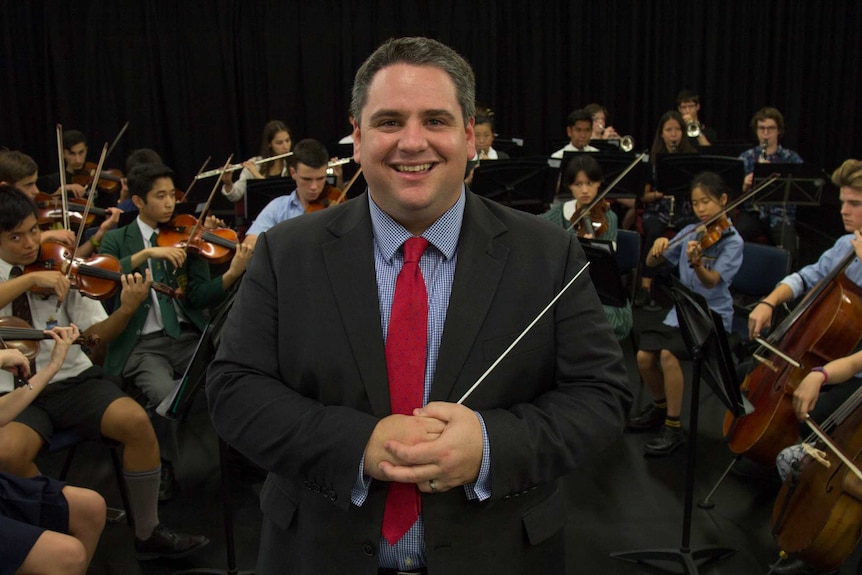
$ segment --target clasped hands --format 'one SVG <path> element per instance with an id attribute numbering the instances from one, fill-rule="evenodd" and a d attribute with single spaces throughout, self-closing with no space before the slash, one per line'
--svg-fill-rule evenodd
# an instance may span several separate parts
<path id="1" fill-rule="evenodd" d="M 445 402 L 432 402 L 413 411 L 413 415 L 392 415 L 379 420 L 366 446 L 363 472 L 377 480 L 416 484 L 421 492 L 432 493 L 430 481 L 434 481 L 434 492 L 440 492 L 473 482 L 477 479 L 482 460 L 483 438 L 481 423 L 473 410 L 458 404 Z"/>

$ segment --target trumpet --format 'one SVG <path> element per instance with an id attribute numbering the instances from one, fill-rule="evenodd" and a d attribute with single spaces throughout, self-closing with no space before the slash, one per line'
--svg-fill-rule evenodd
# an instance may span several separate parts
<path id="1" fill-rule="evenodd" d="M 693 121 L 689 121 L 686 125 L 686 133 L 688 137 L 692 138 L 696 138 L 700 136 L 701 132 L 700 126 L 699 122 Z"/>
<path id="2" fill-rule="evenodd" d="M 623 152 L 631 152 L 634 148 L 634 138 L 630 135 L 626 135 L 621 138 L 619 142 L 620 148 Z"/>

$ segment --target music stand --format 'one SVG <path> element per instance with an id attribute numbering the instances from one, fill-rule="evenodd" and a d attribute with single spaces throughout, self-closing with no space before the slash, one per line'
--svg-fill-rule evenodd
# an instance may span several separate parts
<path id="1" fill-rule="evenodd" d="M 578 238 L 590 263 L 589 270 L 591 279 L 598 294 L 602 304 L 614 307 L 626 307 L 627 299 L 619 274 L 615 252 L 611 241 L 586 238 Z"/>
<path id="2" fill-rule="evenodd" d="M 793 164 L 789 163 L 755 163 L 753 186 L 755 187 L 776 176 L 776 180 L 765 189 L 760 192 L 754 201 L 756 205 L 777 206 L 782 207 L 782 214 L 786 214 L 788 205 L 819 206 L 822 190 L 825 183 L 825 178 L 815 172 L 810 165 L 802 163 Z M 782 217 L 782 225 L 781 238 L 785 238 L 785 231 L 788 224 L 787 218 Z"/>
<path id="3" fill-rule="evenodd" d="M 289 176 L 279 177 L 260 179 L 250 179 L 246 180 L 246 192 L 243 197 L 245 209 L 245 217 L 247 221 L 253 221 L 266 205 L 275 198 L 291 193 L 296 187 L 295 181 Z"/>
<path id="4" fill-rule="evenodd" d="M 470 188 L 475 193 L 516 209 L 536 214 L 546 212 L 553 200 L 554 190 L 553 183 L 550 179 L 550 169 L 546 158 L 525 158 L 521 159 L 497 160 L 480 163 L 473 172 L 473 180 Z"/>
<path id="5" fill-rule="evenodd" d="M 744 170 L 744 162 L 738 158 L 720 156 L 696 154 L 663 154 L 658 156 L 656 167 L 656 187 L 665 195 L 673 195 L 680 206 L 689 201 L 692 180 L 698 174 L 705 171 L 710 171 L 719 175 L 731 191 L 736 192 L 742 189 L 745 175 Z"/>
<path id="6" fill-rule="evenodd" d="M 181 419 L 187 414 L 194 398 L 205 382 L 207 369 L 213 358 L 219 342 L 222 328 L 238 291 L 238 284 L 235 284 L 232 290 L 216 312 L 204 331 L 182 378 L 178 381 L 173 394 L 167 397 L 156 409 L 158 414 L 173 420 Z M 221 476 L 221 492 L 223 508 L 227 569 L 200 568 L 178 571 L 173 575 L 254 575 L 254 571 L 238 571 L 236 565 L 236 552 L 233 513 L 228 464 L 229 453 L 227 443 L 219 436 L 219 460 Z"/>
<path id="7" fill-rule="evenodd" d="M 683 568 L 683 573 L 690 575 L 699 575 L 698 565 L 725 558 L 734 553 L 735 549 L 712 546 L 692 550 L 690 546 L 692 508 L 694 487 L 694 473 L 696 465 L 696 453 L 700 382 L 702 375 L 727 407 L 735 413 L 742 411 L 742 401 L 732 360 L 720 316 L 710 309 L 703 297 L 689 290 L 678 279 L 674 278 L 671 293 L 674 299 L 681 332 L 687 348 L 694 360 L 689 428 L 688 458 L 686 472 L 682 535 L 680 549 L 652 549 L 611 553 L 612 557 L 628 561 L 643 563 L 673 574 L 659 563 L 675 562 Z M 727 354 L 714 352 L 722 349 L 722 340 Z M 716 381 L 716 376 L 729 379 Z"/>

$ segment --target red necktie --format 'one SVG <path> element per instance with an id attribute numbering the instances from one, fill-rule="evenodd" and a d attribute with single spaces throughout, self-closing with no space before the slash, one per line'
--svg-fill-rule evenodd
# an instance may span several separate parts
<path id="1" fill-rule="evenodd" d="M 419 261 L 429 243 L 426 239 L 413 237 L 406 241 L 403 248 L 404 264 L 397 278 L 386 341 L 386 357 L 391 409 L 393 414 L 411 415 L 414 408 L 422 406 L 424 395 L 424 384 L 427 350 L 427 327 L 428 305 L 427 291 L 419 265 Z M 384 513 L 382 533 L 391 546 L 396 544 L 416 521 L 421 510 L 421 500 L 417 485 L 393 482 L 389 486 Z"/>

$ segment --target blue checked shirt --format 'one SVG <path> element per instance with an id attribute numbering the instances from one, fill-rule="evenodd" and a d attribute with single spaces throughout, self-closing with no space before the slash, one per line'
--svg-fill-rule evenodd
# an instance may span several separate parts
<path id="1" fill-rule="evenodd" d="M 427 363 L 425 372 L 423 405 L 428 402 L 435 371 L 457 260 L 457 248 L 465 205 L 465 195 L 463 191 L 458 201 L 421 235 L 431 243 L 419 263 L 428 294 L 429 302 Z M 382 330 L 386 338 L 397 277 L 403 264 L 402 244 L 413 235 L 377 206 L 369 195 L 369 205 L 374 237 L 374 251 Z M 424 535 L 424 523 L 420 513 L 419 519 L 393 547 L 381 535 L 379 559 L 381 567 L 413 570 L 425 566 Z M 467 499 L 483 501 L 490 497 L 490 448 L 483 418 L 477 412 L 483 431 L 483 455 L 477 483 L 464 486 Z M 359 507 L 365 502 L 372 479 L 362 474 L 364 459 L 360 464 L 358 477 L 351 494 L 351 502 Z"/>
<path id="2" fill-rule="evenodd" d="M 295 189 L 291 194 L 275 198 L 264 207 L 255 219 L 252 225 L 247 231 L 247 235 L 251 235 L 258 236 L 280 222 L 305 214 L 305 209 L 297 196 L 297 192 Z"/>
<path id="3" fill-rule="evenodd" d="M 780 227 L 785 220 L 788 225 L 795 223 L 796 209 L 796 204 L 787 204 L 786 211 L 783 205 L 768 205 L 758 206 L 761 220 L 768 220 L 770 228 Z M 779 145 L 775 153 L 766 156 L 766 160 L 770 163 L 803 163 L 802 158 L 795 151 L 784 148 Z M 761 148 L 758 146 L 745 151 L 738 157 L 744 161 L 745 175 L 752 173 L 761 154 Z M 745 203 L 743 209 L 750 207 L 749 201 Z"/>

